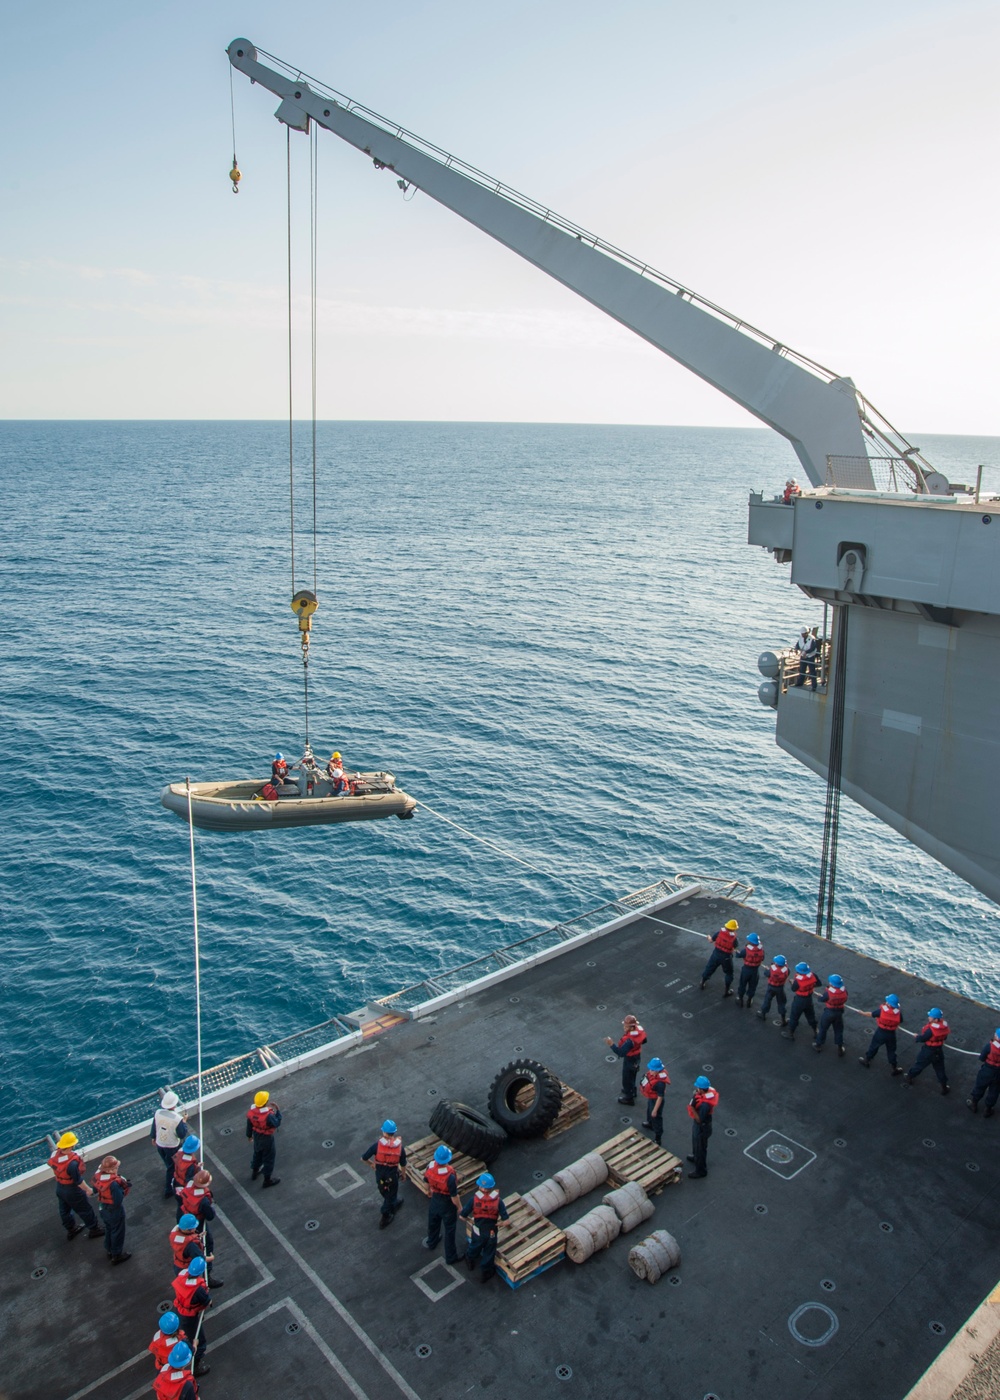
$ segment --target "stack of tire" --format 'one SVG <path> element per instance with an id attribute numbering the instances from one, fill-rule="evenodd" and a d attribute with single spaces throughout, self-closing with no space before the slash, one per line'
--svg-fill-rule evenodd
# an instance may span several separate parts
<path id="1" fill-rule="evenodd" d="M 491 1084 L 488 1097 L 489 1117 L 460 1101 L 442 1100 L 435 1108 L 429 1122 L 430 1130 L 452 1149 L 489 1164 L 495 1160 L 508 1137 L 526 1139 L 541 1136 L 551 1125 L 561 1109 L 562 1083 L 545 1066 L 531 1059 L 519 1059 L 511 1062 L 500 1071 Z"/>
<path id="2" fill-rule="evenodd" d="M 680 1248 L 675 1238 L 665 1230 L 659 1230 L 654 1232 L 629 1252 L 629 1267 L 641 1279 L 653 1284 L 680 1263 Z"/>

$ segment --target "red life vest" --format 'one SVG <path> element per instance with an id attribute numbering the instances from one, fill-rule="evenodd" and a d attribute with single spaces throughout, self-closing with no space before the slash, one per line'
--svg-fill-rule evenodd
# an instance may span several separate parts
<path id="1" fill-rule="evenodd" d="M 497 1221 L 499 1215 L 500 1196 L 498 1189 L 487 1190 L 477 1189 L 473 1203 L 473 1217 L 477 1220 Z"/>
<path id="2" fill-rule="evenodd" d="M 713 1088 L 706 1090 L 696 1090 L 691 1101 L 687 1107 L 687 1111 L 690 1118 L 695 1121 L 700 1121 L 700 1115 L 698 1110 L 702 1104 L 708 1104 L 710 1118 L 719 1101 L 718 1092 Z"/>
<path id="3" fill-rule="evenodd" d="M 197 1384 L 194 1380 L 192 1371 L 186 1367 L 178 1370 L 166 1364 L 162 1368 L 154 1381 L 153 1390 L 159 1400 L 179 1400 L 186 1383 L 190 1382 L 195 1388 L 195 1395 L 198 1396 Z"/>
<path id="4" fill-rule="evenodd" d="M 764 960 L 765 954 L 764 948 L 761 945 L 747 944 L 744 949 L 744 965 L 751 968 L 760 966 Z"/>
<path id="5" fill-rule="evenodd" d="M 199 1254 L 203 1253 L 200 1238 L 197 1230 L 181 1230 L 179 1226 L 175 1226 L 170 1232 L 169 1241 L 172 1249 L 174 1266 L 179 1270 L 187 1268 L 192 1259 L 185 1256 L 184 1251 L 188 1244 L 193 1241 L 199 1245 Z"/>
<path id="6" fill-rule="evenodd" d="M 788 967 L 780 967 L 772 963 L 769 970 L 768 979 L 769 985 L 773 987 L 782 987 L 786 982 L 789 975 Z"/>
<path id="7" fill-rule="evenodd" d="M 883 1003 L 880 1007 L 877 1019 L 877 1023 L 880 1028 L 887 1031 L 895 1031 L 901 1023 L 902 1015 L 900 1010 L 891 1006 L 887 1003 Z"/>
<path id="8" fill-rule="evenodd" d="M 272 783 L 282 783 L 286 780 L 288 772 L 288 764 L 286 760 L 272 761 Z"/>
<path id="9" fill-rule="evenodd" d="M 830 1010 L 842 1010 L 847 1003 L 848 993 L 846 988 L 836 988 L 828 987 L 826 991 L 826 1007 Z"/>
<path id="10" fill-rule="evenodd" d="M 721 954 L 731 954 L 735 948 L 737 943 L 736 935 L 730 930 L 723 928 L 714 937 L 714 942 L 716 951 Z"/>
<path id="11" fill-rule="evenodd" d="M 806 998 L 811 997 L 813 991 L 819 982 L 819 978 L 812 972 L 805 974 L 796 974 L 793 984 L 793 992 L 795 996 Z"/>
<path id="12" fill-rule="evenodd" d="M 182 1214 L 188 1213 L 200 1219 L 200 1208 L 203 1202 L 212 1203 L 212 1194 L 207 1188 L 187 1185 L 180 1194 L 181 1209 Z"/>
<path id="13" fill-rule="evenodd" d="M 451 1193 L 447 1180 L 453 1175 L 453 1168 L 448 1164 L 440 1164 L 432 1161 L 425 1171 L 424 1176 L 432 1194 L 439 1194 L 450 1197 Z"/>
<path id="14" fill-rule="evenodd" d="M 624 1033 L 618 1043 L 619 1050 L 623 1047 L 626 1041 L 632 1041 L 633 1049 L 626 1054 L 625 1059 L 636 1059 L 640 1057 L 642 1045 L 646 1042 L 647 1036 L 643 1028 L 638 1024 L 629 1031 Z"/>
<path id="15" fill-rule="evenodd" d="M 267 1119 L 275 1110 L 275 1105 L 267 1105 L 260 1107 L 254 1105 L 247 1111 L 247 1118 L 255 1135 L 274 1136 L 276 1128 L 267 1124 Z"/>
<path id="16" fill-rule="evenodd" d="M 176 1332 L 167 1336 L 158 1329 L 154 1335 L 147 1349 L 151 1352 L 158 1368 L 165 1366 L 170 1353 L 175 1345 L 181 1340 L 180 1334 Z"/>
<path id="17" fill-rule="evenodd" d="M 181 1147 L 174 1155 L 173 1160 L 174 1166 L 173 1177 L 175 1188 L 183 1188 L 194 1171 L 198 1166 L 198 1157 L 194 1154 L 186 1154 Z"/>
<path id="18" fill-rule="evenodd" d="M 401 1136 L 391 1136 L 381 1135 L 378 1141 L 375 1157 L 376 1164 L 384 1166 L 398 1166 L 402 1151 L 403 1144 Z"/>
<path id="19" fill-rule="evenodd" d="M 175 1297 L 175 1311 L 186 1316 L 194 1316 L 203 1311 L 207 1305 L 203 1303 L 196 1303 L 192 1301 L 194 1293 L 205 1286 L 204 1277 L 193 1278 L 184 1273 L 176 1277 L 173 1281 L 172 1286 Z"/>
<path id="20" fill-rule="evenodd" d="M 57 1150 L 51 1154 L 47 1163 L 54 1172 L 56 1181 L 60 1185 L 74 1186 L 80 1184 L 68 1173 L 71 1163 L 76 1162 L 80 1170 L 80 1179 L 82 1180 L 85 1163 L 83 1157 L 75 1151 L 65 1149 L 61 1151 Z"/>
<path id="21" fill-rule="evenodd" d="M 924 1033 L 929 1030 L 930 1034 L 926 1043 L 932 1048 L 937 1048 L 943 1045 L 947 1039 L 950 1031 L 948 1023 L 942 1019 L 938 1021 L 928 1021 L 922 1029 Z"/>
<path id="22" fill-rule="evenodd" d="M 113 1173 L 107 1173 L 98 1171 L 92 1179 L 95 1190 L 102 1205 L 114 1206 L 114 1201 L 111 1187 L 117 1183 L 121 1188 L 123 1193 L 127 1195 L 131 1185 L 125 1178 Z"/>
<path id="23" fill-rule="evenodd" d="M 641 1095 L 652 1101 L 663 1095 L 664 1088 L 671 1083 L 666 1069 L 651 1073 L 647 1072 L 643 1077 L 640 1086 Z"/>
<path id="24" fill-rule="evenodd" d="M 990 1043 L 989 1049 L 985 1063 L 991 1067 L 996 1067 L 1000 1066 L 1000 1040 L 993 1038 Z"/>

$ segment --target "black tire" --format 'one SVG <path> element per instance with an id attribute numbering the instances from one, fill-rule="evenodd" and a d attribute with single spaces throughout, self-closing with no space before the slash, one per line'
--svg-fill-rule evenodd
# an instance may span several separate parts
<path id="1" fill-rule="evenodd" d="M 494 1079 L 489 1091 L 489 1109 L 491 1117 L 513 1138 L 530 1138 L 540 1136 L 549 1128 L 559 1113 L 562 1097 L 562 1087 L 558 1078 L 541 1063 L 528 1059 L 518 1059 L 505 1066 Z M 529 1087 L 535 1090 L 533 1097 L 526 1106 L 520 1109 L 515 1106 L 519 1091 Z"/>
<path id="2" fill-rule="evenodd" d="M 442 1100 L 435 1108 L 429 1121 L 430 1130 L 455 1151 L 461 1152 L 488 1165 L 495 1160 L 507 1140 L 507 1134 L 502 1127 L 483 1114 L 465 1104 L 455 1101 Z"/>

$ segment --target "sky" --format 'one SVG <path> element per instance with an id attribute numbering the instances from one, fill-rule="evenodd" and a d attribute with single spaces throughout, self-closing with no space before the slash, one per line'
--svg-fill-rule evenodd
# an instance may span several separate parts
<path id="1" fill-rule="evenodd" d="M 442 0 L 381 0 L 379 7 L 318 3 L 62 3 L 7 9 L 5 75 L 0 110 L 0 418 L 279 418 L 287 412 L 285 140 L 272 95 L 234 74 L 236 146 L 244 181 L 234 198 L 227 177 L 232 151 L 228 41 L 242 36 L 551 207 L 854 381 L 905 432 L 999 434 L 997 268 L 1000 7 L 960 0 L 843 0 L 835 7 L 780 0 L 695 6 L 670 0 L 511 0 L 501 8 Z M 319 136 L 318 299 L 318 413 L 321 418 L 607 422 L 741 426 L 755 423 L 738 406 L 420 193 L 406 202 L 390 176 L 325 131 Z M 295 414 L 308 413 L 308 141 L 292 135 Z"/>

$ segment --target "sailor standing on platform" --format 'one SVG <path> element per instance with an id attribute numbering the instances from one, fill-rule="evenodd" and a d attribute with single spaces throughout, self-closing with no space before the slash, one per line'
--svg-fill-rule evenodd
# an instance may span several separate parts
<path id="1" fill-rule="evenodd" d="M 890 992 L 878 1009 L 869 1013 L 870 1017 L 877 1020 L 877 1025 L 865 1054 L 860 1059 L 860 1063 L 867 1069 L 881 1046 L 885 1045 L 892 1076 L 897 1076 L 903 1073 L 897 1062 L 897 1047 L 896 1032 L 903 1019 L 898 996 Z"/>
<path id="2" fill-rule="evenodd" d="M 811 969 L 808 963 L 801 962 L 796 965 L 794 977 L 791 984 L 792 1000 L 788 1027 L 781 1032 L 783 1038 L 793 1041 L 799 1019 L 804 1016 L 814 1033 L 814 1038 L 817 1032 L 817 1021 L 813 1004 L 813 992 L 821 980 Z"/>
<path id="3" fill-rule="evenodd" d="M 210 1368 L 206 1366 L 201 1367 L 192 1373 L 190 1366 L 192 1355 L 191 1348 L 183 1341 L 178 1341 L 170 1352 L 167 1363 L 162 1367 L 154 1382 L 153 1390 L 158 1400 L 198 1400 L 199 1392 L 194 1376 L 205 1374 Z"/>
<path id="4" fill-rule="evenodd" d="M 246 1137 L 254 1142 L 251 1166 L 251 1179 L 255 1181 L 262 1171 L 264 1189 L 279 1184 L 280 1180 L 273 1175 L 276 1151 L 275 1134 L 282 1121 L 281 1110 L 275 1105 L 269 1103 L 269 1092 L 260 1090 L 254 1097 L 254 1102 L 246 1116 Z"/>
<path id="5" fill-rule="evenodd" d="M 641 1126 L 652 1133 L 657 1144 L 661 1144 L 663 1128 L 663 1109 L 665 1098 L 665 1089 L 671 1081 L 661 1059 L 653 1056 L 648 1063 L 646 1073 L 641 1081 L 640 1092 L 647 1102 L 647 1112 L 646 1121 Z"/>
<path id="6" fill-rule="evenodd" d="M 764 948 L 757 933 L 752 932 L 747 935 L 745 948 L 736 950 L 736 956 L 743 960 L 744 965 L 741 971 L 737 994 L 737 1005 L 750 1007 L 757 989 L 760 969 L 765 957 Z"/>
<path id="7" fill-rule="evenodd" d="M 210 1224 L 216 1217 L 211 1189 L 212 1177 L 207 1170 L 201 1169 L 196 1172 L 191 1181 L 181 1194 L 182 1219 L 187 1215 L 194 1217 L 201 1232 L 207 1266 L 207 1287 L 216 1288 L 224 1285 L 224 1281 L 215 1277 L 213 1273 L 214 1259 L 214 1239 Z"/>
<path id="8" fill-rule="evenodd" d="M 701 1178 L 707 1176 L 707 1150 L 708 1140 L 712 1133 L 712 1116 L 719 1101 L 718 1092 L 712 1087 L 708 1078 L 702 1074 L 694 1082 L 694 1094 L 686 1109 L 692 1121 L 692 1155 L 688 1155 L 688 1161 L 694 1165 L 694 1170 L 688 1173 L 689 1178 Z"/>
<path id="9" fill-rule="evenodd" d="M 206 1264 L 204 1258 L 195 1258 L 190 1264 L 187 1271 L 174 1279 L 172 1287 L 175 1299 L 174 1311 L 178 1314 L 181 1329 L 194 1353 L 194 1375 L 199 1376 L 207 1373 L 210 1368 L 204 1364 L 203 1358 L 208 1345 L 202 1320 L 204 1312 L 213 1304 L 205 1282 Z"/>
<path id="10" fill-rule="evenodd" d="M 182 1193 L 200 1167 L 200 1138 L 190 1133 L 174 1156 L 172 1182 L 177 1204 L 176 1208 L 178 1221 L 184 1209 L 181 1202 Z"/>
<path id="11" fill-rule="evenodd" d="M 429 1188 L 428 1221 L 428 1233 L 421 1243 L 428 1251 L 436 1248 L 443 1231 L 446 1263 L 455 1264 L 459 1258 L 456 1246 L 456 1230 L 458 1213 L 463 1207 L 458 1191 L 457 1177 L 451 1167 L 452 1151 L 442 1144 L 435 1151 L 433 1159 L 425 1171 L 424 1176 Z"/>
<path id="12" fill-rule="evenodd" d="M 169 1091 L 163 1095 L 160 1108 L 154 1114 L 150 1136 L 164 1164 L 166 1174 L 163 1194 L 165 1198 L 174 1196 L 173 1168 L 175 1156 L 184 1140 L 190 1135 L 190 1129 L 178 1110 L 179 1099 L 175 1093 Z"/>
<path id="13" fill-rule="evenodd" d="M 782 1026 L 787 1025 L 787 1005 L 785 987 L 789 974 L 785 956 L 778 953 L 773 960 L 768 971 L 768 977 L 763 1004 L 756 1014 L 762 1020 L 766 1019 L 772 1000 L 777 1001 Z"/>
<path id="14" fill-rule="evenodd" d="M 717 968 L 723 967 L 725 982 L 723 999 L 732 994 L 732 983 L 734 978 L 733 955 L 738 949 L 738 940 L 736 936 L 739 926 L 735 919 L 729 921 L 709 940 L 715 945 L 701 976 L 700 990 L 704 990 L 708 980 L 712 977 Z"/>
<path id="15" fill-rule="evenodd" d="M 928 1020 L 916 1038 L 920 1048 L 916 1059 L 904 1077 L 904 1085 L 911 1086 L 914 1080 L 928 1065 L 932 1065 L 941 1088 L 942 1095 L 948 1095 L 950 1088 L 945 1067 L 943 1047 L 951 1031 L 940 1008 L 931 1008 L 928 1012 Z"/>
<path id="16" fill-rule="evenodd" d="M 635 1103 L 636 1082 L 641 1058 L 641 1048 L 647 1038 L 645 1032 L 634 1015 L 628 1013 L 623 1020 L 623 1034 L 616 1044 L 610 1037 L 605 1037 L 605 1042 L 622 1061 L 622 1092 L 618 1099 L 618 1103 L 631 1106 Z"/>
<path id="17" fill-rule="evenodd" d="M 477 1178 L 477 1189 L 460 1213 L 466 1218 L 471 1214 L 473 1219 L 473 1229 L 468 1241 L 466 1253 L 466 1264 L 471 1273 L 480 1262 L 482 1282 L 486 1282 L 495 1275 L 495 1258 L 499 1225 L 508 1219 L 508 1213 L 493 1176 L 487 1172 Z"/>
<path id="18" fill-rule="evenodd" d="M 69 1240 L 73 1239 L 85 1226 L 89 1228 L 89 1238 L 103 1237 L 105 1232 L 99 1224 L 88 1198 L 94 1194 L 84 1177 L 85 1157 L 74 1149 L 78 1146 L 78 1137 L 70 1131 L 60 1137 L 56 1149 L 47 1160 L 55 1176 L 60 1218 Z M 80 1223 L 73 1217 L 79 1215 Z"/>
<path id="19" fill-rule="evenodd" d="M 828 979 L 828 986 L 818 997 L 824 1004 L 817 1031 L 812 1046 L 818 1053 L 822 1050 L 828 1030 L 832 1029 L 839 1057 L 845 1056 L 843 1021 L 844 1009 L 847 1003 L 848 993 L 842 978 L 837 974 L 831 974 Z"/>
<path id="20" fill-rule="evenodd" d="M 974 1113 L 978 1112 L 978 1103 L 985 1093 L 986 1103 L 984 1117 L 992 1117 L 1000 1092 L 1000 1026 L 994 1032 L 992 1039 L 983 1048 L 979 1056 L 981 1064 L 971 1095 L 967 1101 L 967 1105 Z"/>
<path id="21" fill-rule="evenodd" d="M 152 1355 L 157 1373 L 167 1363 L 170 1353 L 176 1345 L 179 1339 L 178 1333 L 180 1325 L 178 1316 L 173 1311 L 166 1311 L 159 1317 L 157 1329 L 147 1349 Z"/>
<path id="22" fill-rule="evenodd" d="M 400 1170 L 406 1168 L 406 1155 L 402 1138 L 398 1133 L 395 1121 L 387 1118 L 383 1123 L 379 1137 L 362 1156 L 363 1161 L 370 1162 L 375 1173 L 377 1187 L 382 1198 L 379 1228 L 386 1228 L 392 1221 L 396 1213 L 403 1203 L 398 1194 L 400 1175 Z"/>
<path id="23" fill-rule="evenodd" d="M 130 1189 L 130 1182 L 120 1175 L 120 1160 L 109 1154 L 102 1161 L 100 1167 L 93 1177 L 93 1186 L 98 1198 L 100 1214 L 104 1225 L 105 1250 L 111 1264 L 116 1265 L 125 1262 L 133 1256 L 124 1249 L 126 1226 L 124 1199 Z"/>

